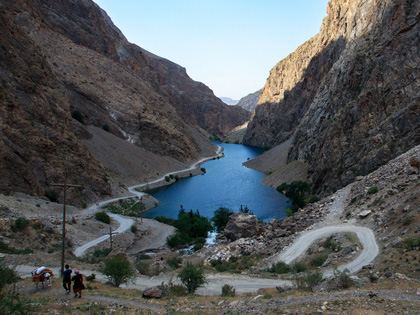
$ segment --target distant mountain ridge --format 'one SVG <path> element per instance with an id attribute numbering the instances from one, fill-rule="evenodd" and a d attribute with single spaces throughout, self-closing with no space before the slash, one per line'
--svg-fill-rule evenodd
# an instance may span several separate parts
<path id="1" fill-rule="evenodd" d="M 262 92 L 262 89 L 259 90 L 253 93 L 251 93 L 244 97 L 240 99 L 237 105 L 238 106 L 252 113 L 255 109 L 258 102 L 258 100 Z"/>
<path id="2" fill-rule="evenodd" d="M 219 97 L 225 104 L 230 105 L 237 105 L 239 101 L 240 100 L 234 100 L 228 97 Z"/>

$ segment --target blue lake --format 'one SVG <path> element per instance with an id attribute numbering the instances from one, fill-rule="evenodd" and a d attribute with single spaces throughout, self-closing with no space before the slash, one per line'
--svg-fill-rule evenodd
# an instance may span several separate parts
<path id="1" fill-rule="evenodd" d="M 182 179 L 174 184 L 148 191 L 151 195 L 159 200 L 159 206 L 144 213 L 146 217 L 153 218 L 160 215 L 176 219 L 181 206 L 186 210 L 199 210 L 200 214 L 210 219 L 219 207 L 229 207 L 233 212 L 238 212 L 241 206 L 247 206 L 252 213 L 256 215 L 259 220 L 267 221 L 286 217 L 284 210 L 288 208 L 288 199 L 274 189 L 263 184 L 261 180 L 265 175 L 261 172 L 253 170 L 242 165 L 242 163 L 254 158 L 263 153 L 262 149 L 236 144 L 217 144 L 223 147 L 225 157 L 207 162 L 200 166 L 206 169 L 206 174 Z"/>

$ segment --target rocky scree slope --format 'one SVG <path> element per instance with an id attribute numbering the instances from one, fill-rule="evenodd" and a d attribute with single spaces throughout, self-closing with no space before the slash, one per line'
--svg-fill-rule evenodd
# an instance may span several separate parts
<path id="1" fill-rule="evenodd" d="M 259 146 L 275 146 L 293 137 L 293 143 L 288 158 L 289 162 L 298 159 L 309 164 L 309 180 L 319 193 L 327 194 L 354 181 L 357 176 L 367 174 L 403 152 L 420 143 L 420 80 L 419 33 L 420 5 L 419 1 L 393 1 L 389 0 L 367 1 L 355 1 L 331 0 L 327 8 L 327 15 L 322 24 L 320 32 L 279 63 L 272 69 L 244 138 L 244 143 Z"/>
<path id="2" fill-rule="evenodd" d="M 106 130 L 109 134 L 135 145 L 153 154 L 154 161 L 164 158 L 161 164 L 167 167 L 168 157 L 186 165 L 215 149 L 207 139 L 208 132 L 222 134 L 226 129 L 245 122 L 248 116 L 222 103 L 207 87 L 188 78 L 186 73 L 179 74 L 181 67 L 155 56 L 152 63 L 150 55 L 137 46 L 129 43 L 108 17 L 96 4 L 89 0 L 54 1 L 42 0 L 29 1 L 21 0 L 16 1 L 2 0 L 0 4 L 2 23 L 2 82 L 2 144 L 4 148 L 0 167 L 4 170 L 0 191 L 19 191 L 42 196 L 49 182 L 58 181 L 65 167 L 69 172 L 69 180 L 84 185 L 83 198 L 86 202 L 96 200 L 99 196 L 110 194 L 113 174 L 92 157 L 80 141 L 90 141 L 93 137 L 87 126 L 93 126 Z M 152 178 L 163 170 L 156 168 L 137 169 L 136 176 Z M 194 116 L 190 113 L 200 117 L 214 117 L 214 123 L 206 125 L 205 121 L 186 120 L 180 117 Z M 189 113 L 183 112 L 177 106 L 176 98 L 178 94 L 189 94 L 182 99 Z M 175 81 L 178 75 L 181 86 L 175 87 L 168 81 L 169 76 Z M 188 93 L 184 93 L 182 83 L 188 85 Z M 103 155 L 95 153 L 95 158 L 100 160 Z M 75 198 L 75 193 L 71 192 L 71 199 Z M 175 74 L 163 73 L 174 70 Z M 76 111 L 77 119 L 71 117 Z"/>

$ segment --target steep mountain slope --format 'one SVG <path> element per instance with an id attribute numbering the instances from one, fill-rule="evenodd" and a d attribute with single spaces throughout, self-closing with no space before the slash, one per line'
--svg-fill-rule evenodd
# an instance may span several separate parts
<path id="1" fill-rule="evenodd" d="M 247 120 L 249 116 L 246 112 L 225 105 L 204 85 L 190 79 L 181 67 L 147 52 L 135 45 L 129 43 L 104 12 L 90 0 L 53 1 L 49 0 L 1 0 L 1 66 L 0 73 L 2 81 L 1 116 L 1 191 L 19 191 L 43 196 L 49 182 L 62 180 L 62 172 L 67 169 L 70 181 L 84 185 L 83 192 L 71 192 L 70 200 L 82 194 L 84 202 L 90 202 L 105 194 L 110 194 L 113 183 L 118 168 L 112 168 L 96 149 L 94 159 L 81 141 L 90 148 L 99 146 L 87 145 L 88 141 L 97 141 L 88 130 L 89 125 L 104 129 L 109 133 L 143 149 L 132 154 L 145 159 L 144 164 L 154 165 L 142 169 L 124 165 L 124 173 L 132 171 L 132 177 L 141 180 L 155 178 L 168 169 L 168 161 L 177 169 L 212 153 L 214 146 L 207 138 L 209 133 L 221 134 Z M 94 133 L 106 143 L 107 133 Z M 153 163 L 148 163 L 147 156 L 153 156 Z"/>
<path id="2" fill-rule="evenodd" d="M 331 0 L 319 33 L 275 66 L 272 70 L 244 139 L 245 143 L 260 146 L 275 146 L 294 136 L 288 161 L 299 159 L 309 164 L 309 179 L 318 192 L 330 192 L 351 182 L 359 175 L 368 173 L 410 148 L 420 143 L 420 58 L 418 52 L 420 48 L 419 35 L 420 5 L 419 1 L 402 1 L 380 0 L 376 1 L 342 0 Z"/>
<path id="3" fill-rule="evenodd" d="M 244 97 L 240 99 L 237 105 L 237 106 L 241 107 L 246 110 L 252 113 L 255 109 L 258 102 L 258 100 L 262 92 L 262 89 L 252 93 L 251 93 Z"/>

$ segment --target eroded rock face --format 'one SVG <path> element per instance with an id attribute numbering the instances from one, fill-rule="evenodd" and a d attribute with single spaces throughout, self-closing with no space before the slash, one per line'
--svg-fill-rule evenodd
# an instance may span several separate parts
<path id="1" fill-rule="evenodd" d="M 224 233 L 225 236 L 228 240 L 233 241 L 237 240 L 241 238 L 245 238 L 252 237 L 258 234 L 259 230 L 259 225 L 257 217 L 254 215 L 239 212 L 234 214 L 229 217 L 229 220 L 225 228 Z"/>
<path id="2" fill-rule="evenodd" d="M 107 156 L 106 152 L 94 155 L 102 164 L 79 141 L 93 138 L 86 126 L 94 126 L 105 130 L 115 136 L 156 155 L 156 159 L 162 157 L 161 164 L 165 164 L 169 158 L 188 165 L 202 157 L 212 155 L 212 145 L 207 138 L 209 133 L 221 134 L 246 121 L 250 114 L 223 104 L 208 87 L 189 78 L 183 68 L 162 58 L 155 56 L 128 42 L 111 20 L 92 0 L 55 1 L 45 0 L 6 0 L 2 2 L 1 23 L 1 92 L 0 191 L 7 192 L 18 191 L 43 196 L 49 182 L 63 182 L 63 171 L 67 169 L 69 182 L 83 185 L 83 191 L 69 190 L 68 198 L 79 205 L 91 202 L 111 193 L 110 181 L 114 179 L 112 171 L 105 170 L 106 157 L 101 161 L 98 156 Z M 148 174 L 136 174 L 138 178 L 155 176 L 161 170 L 150 169 Z M 71 116 L 78 111 L 77 120 Z"/>
<path id="3" fill-rule="evenodd" d="M 420 57 L 418 53 L 420 46 L 419 31 L 420 3 L 415 1 L 393 1 L 389 0 L 367 1 L 352 1 L 334 0 L 329 3 L 327 10 L 328 15 L 324 20 L 319 34 L 308 41 L 272 69 L 244 139 L 244 143 L 259 146 L 275 146 L 294 136 L 293 144 L 289 156 L 289 161 L 298 159 L 309 164 L 309 180 L 320 193 L 327 193 L 353 182 L 357 176 L 367 174 L 408 149 L 420 143 Z"/>

